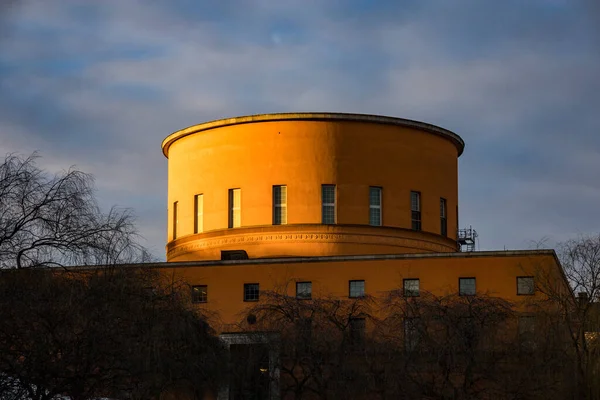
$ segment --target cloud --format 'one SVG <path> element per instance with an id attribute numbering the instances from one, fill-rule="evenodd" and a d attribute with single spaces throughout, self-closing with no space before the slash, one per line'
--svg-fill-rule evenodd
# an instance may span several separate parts
<path id="1" fill-rule="evenodd" d="M 335 111 L 386 114 L 436 123 L 459 133 L 468 146 L 460 161 L 461 221 L 478 229 L 485 249 L 527 247 L 529 242 L 545 236 L 564 237 L 565 233 L 600 230 L 588 216 L 594 214 L 599 185 L 596 175 L 600 138 L 596 107 L 600 102 L 600 56 L 597 51 L 599 14 L 596 2 L 547 0 L 484 2 L 478 0 L 385 2 L 345 1 L 283 1 L 253 0 L 212 2 L 112 0 L 100 2 L 65 0 L 58 3 L 20 1 L 0 23 L 6 34 L 0 37 L 0 150 L 28 152 L 39 148 L 50 166 L 74 164 L 97 177 L 99 199 L 107 206 L 114 203 L 137 210 L 141 231 L 162 256 L 166 226 L 166 161 L 160 151 L 160 142 L 171 132 L 206 120 L 255 113 L 291 111 Z"/>

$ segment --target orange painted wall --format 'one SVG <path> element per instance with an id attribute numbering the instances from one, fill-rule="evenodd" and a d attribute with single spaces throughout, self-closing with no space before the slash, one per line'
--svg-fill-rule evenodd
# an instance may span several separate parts
<path id="1" fill-rule="evenodd" d="M 228 217 L 228 188 L 241 188 L 241 227 L 272 225 L 272 185 L 288 185 L 288 224 L 321 224 L 321 184 L 337 184 L 337 224 L 342 225 L 369 225 L 369 186 L 381 186 L 383 190 L 383 226 L 410 229 L 410 190 L 421 191 L 423 231 L 440 234 L 440 197 L 447 198 L 448 238 L 456 240 L 458 192 L 457 161 L 459 151 L 456 144 L 445 137 L 412 127 L 366 122 L 334 120 L 330 121 L 285 120 L 255 122 L 217 127 L 184 136 L 170 143 L 166 151 L 169 161 L 168 182 L 168 243 L 173 240 L 173 202 L 178 201 L 178 239 L 194 234 L 194 194 L 204 193 L 204 232 L 227 229 Z M 167 256 L 168 261 L 199 259 L 215 259 L 215 254 L 197 251 L 191 254 L 174 257 Z M 378 253 L 382 250 L 364 245 L 360 254 Z M 314 255 L 324 254 L 316 244 Z M 345 254 L 332 248 L 330 254 Z M 289 248 L 289 254 L 293 256 L 293 249 Z"/>
<path id="2" fill-rule="evenodd" d="M 295 281 L 312 281 L 313 297 L 328 296 L 348 297 L 348 280 L 365 280 L 366 294 L 379 297 L 388 291 L 401 288 L 405 278 L 420 278 L 420 290 L 442 295 L 458 292 L 458 277 L 476 277 L 477 292 L 499 297 L 517 303 L 528 300 L 533 296 L 517 295 L 516 276 L 536 276 L 542 271 L 554 275 L 558 284 L 563 284 L 559 266 L 551 252 L 539 253 L 516 252 L 518 255 L 504 255 L 500 252 L 463 253 L 459 256 L 439 257 L 407 257 L 398 259 L 347 261 L 326 261 L 299 263 L 282 262 L 267 264 L 220 263 L 212 266 L 193 266 L 165 268 L 164 272 L 173 279 L 186 281 L 189 285 L 208 285 L 208 302 L 197 306 L 217 313 L 225 326 L 245 319 L 244 310 L 255 303 L 243 302 L 243 283 L 260 283 L 260 290 L 281 290 L 286 287 L 289 295 L 295 296 Z"/>

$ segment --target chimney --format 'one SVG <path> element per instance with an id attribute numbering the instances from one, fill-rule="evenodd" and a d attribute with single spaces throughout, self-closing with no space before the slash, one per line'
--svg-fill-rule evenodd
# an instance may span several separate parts
<path id="1" fill-rule="evenodd" d="M 588 302 L 588 296 L 587 292 L 579 292 L 578 295 L 578 301 L 581 303 L 579 304 L 584 304 Z"/>

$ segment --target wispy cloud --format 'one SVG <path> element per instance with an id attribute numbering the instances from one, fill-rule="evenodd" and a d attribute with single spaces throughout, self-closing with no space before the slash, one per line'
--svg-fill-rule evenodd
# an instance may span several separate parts
<path id="1" fill-rule="evenodd" d="M 65 0 L 40 2 L 16 0 L 0 21 L 0 150 L 28 152 L 39 148 L 50 167 L 75 165 L 96 175 L 101 202 L 133 207 L 139 215 L 140 228 L 157 254 L 162 255 L 166 229 L 166 164 L 159 147 L 163 138 L 174 130 L 210 119 L 265 112 L 322 110 L 384 114 L 433 122 L 458 132 L 468 145 L 460 163 L 461 224 L 473 224 L 480 232 L 482 248 L 522 248 L 546 235 L 557 241 L 573 233 L 600 230 L 594 218 L 600 185 L 596 172 L 600 166 L 600 123 L 597 110 L 600 99 L 600 9 L 594 0 L 568 1 L 555 0 L 459 1 L 291 1 L 250 0 L 214 2 L 115 0 L 101 1 Z"/>

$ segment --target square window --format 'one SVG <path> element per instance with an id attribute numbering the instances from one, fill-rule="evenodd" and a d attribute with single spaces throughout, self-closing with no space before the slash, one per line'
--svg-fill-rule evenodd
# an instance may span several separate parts
<path id="1" fill-rule="evenodd" d="M 530 277 L 517 277 L 517 295 L 533 295 L 535 291 L 534 281 L 534 277 L 528 276 Z"/>
<path id="2" fill-rule="evenodd" d="M 206 303 L 207 301 L 207 285 L 198 285 L 196 286 L 192 286 L 192 302 L 195 303 Z"/>
<path id="3" fill-rule="evenodd" d="M 518 324 L 519 334 L 520 335 L 522 335 L 533 334 L 535 326 L 535 317 L 533 316 L 519 316 Z"/>
<path id="4" fill-rule="evenodd" d="M 247 302 L 258 301 L 259 299 L 259 284 L 257 283 L 252 283 L 248 284 L 244 284 L 244 301 Z"/>
<path id="5" fill-rule="evenodd" d="M 312 297 L 312 283 L 310 282 L 297 282 L 296 285 L 296 297 L 299 299 L 311 299 Z"/>
<path id="6" fill-rule="evenodd" d="M 355 298 L 364 297 L 365 293 L 365 281 L 363 280 L 352 280 L 350 281 L 349 282 L 349 297 L 351 298 Z"/>
<path id="7" fill-rule="evenodd" d="M 420 283 L 419 279 L 404 279 L 403 283 L 404 295 L 406 297 L 415 297 L 420 295 Z"/>
<path id="8" fill-rule="evenodd" d="M 476 279 L 474 278 L 459 278 L 459 295 L 464 296 L 471 296 L 476 294 Z"/>

